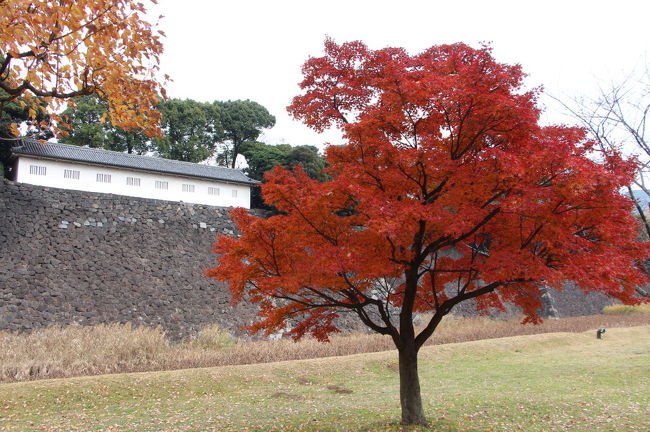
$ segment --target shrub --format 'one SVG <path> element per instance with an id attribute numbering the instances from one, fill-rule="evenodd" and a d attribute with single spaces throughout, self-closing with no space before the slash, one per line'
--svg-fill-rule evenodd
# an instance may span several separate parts
<path id="1" fill-rule="evenodd" d="M 237 342 L 237 339 L 225 330 L 216 325 L 211 325 L 201 330 L 196 337 L 186 342 L 189 347 L 210 350 L 219 350 L 231 347 Z"/>
<path id="2" fill-rule="evenodd" d="M 603 308 L 602 313 L 608 315 L 624 315 L 641 313 L 642 314 L 650 314 L 650 303 L 645 303 L 647 304 L 642 304 L 633 306 L 627 305 L 615 305 L 607 306 Z"/>

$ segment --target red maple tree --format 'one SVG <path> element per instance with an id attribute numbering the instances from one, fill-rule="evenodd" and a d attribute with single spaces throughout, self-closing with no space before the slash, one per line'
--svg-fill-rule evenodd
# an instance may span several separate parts
<path id="1" fill-rule="evenodd" d="M 634 164 L 613 153 L 597 153 L 581 128 L 539 126 L 535 92 L 522 89 L 522 68 L 495 62 L 488 47 L 475 49 L 463 44 L 435 46 L 413 56 L 398 48 L 371 50 L 360 42 L 338 44 L 327 39 L 324 57 L 310 58 L 304 66 L 303 94 L 295 98 L 288 111 L 318 131 L 334 125 L 342 129 L 347 145 L 329 147 L 326 154 L 332 180 L 319 184 L 297 169 L 292 172 L 277 168 L 268 174 L 262 196 L 281 213 L 266 220 L 249 215 L 243 208 L 231 211 L 241 237 L 219 237 L 213 251 L 219 255 L 217 266 L 207 271 L 209 277 L 228 282 L 235 302 L 245 297 L 260 305 L 260 320 L 250 326 L 251 331 L 282 332 L 297 338 L 309 333 L 321 341 L 337 330 L 335 319 L 345 312 L 355 314 L 369 329 L 391 337 L 399 353 L 400 395 L 403 424 L 426 424 L 417 369 L 417 353 L 442 320 L 459 303 L 473 298 L 479 311 L 503 308 L 504 303 L 514 303 L 525 313 L 524 322 L 539 323 L 540 285 L 561 289 L 563 281 L 575 280 L 584 291 L 599 291 L 630 304 L 636 302 L 635 286 L 644 282 L 646 277 L 636 264 L 647 256 L 647 245 L 636 241 L 638 225 L 631 213 L 631 202 L 619 192 L 634 174 Z M 414 329 L 414 313 L 430 311 L 432 318 L 419 333 Z"/>

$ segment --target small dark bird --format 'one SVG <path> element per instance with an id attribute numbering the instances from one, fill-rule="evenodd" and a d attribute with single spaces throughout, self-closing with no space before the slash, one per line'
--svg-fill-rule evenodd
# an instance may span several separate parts
<path id="1" fill-rule="evenodd" d="M 602 339 L 602 335 L 606 332 L 606 330 L 605 328 L 602 328 L 598 329 L 596 334 L 597 338 L 598 339 Z"/>

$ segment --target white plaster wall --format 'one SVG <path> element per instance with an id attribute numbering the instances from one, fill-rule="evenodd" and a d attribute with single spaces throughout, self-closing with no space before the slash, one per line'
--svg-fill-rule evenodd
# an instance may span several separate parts
<path id="1" fill-rule="evenodd" d="M 245 185 L 177 176 L 165 174 L 115 168 L 102 166 L 20 156 L 17 163 L 17 172 L 16 181 L 20 182 L 49 187 L 114 194 L 137 197 L 229 207 L 239 207 L 250 208 L 250 187 Z M 30 175 L 30 165 L 46 166 L 46 175 Z M 64 169 L 76 170 L 80 172 L 79 180 L 64 178 Z M 96 178 L 98 173 L 111 175 L 111 183 L 96 182 Z M 133 177 L 140 178 L 140 186 L 127 186 L 127 177 Z M 155 181 L 168 181 L 168 189 L 164 190 L 155 188 Z M 182 184 L 189 184 L 194 185 L 194 192 L 182 192 Z M 221 190 L 218 196 L 208 194 L 208 187 L 217 187 Z M 236 198 L 232 195 L 236 191 Z"/>

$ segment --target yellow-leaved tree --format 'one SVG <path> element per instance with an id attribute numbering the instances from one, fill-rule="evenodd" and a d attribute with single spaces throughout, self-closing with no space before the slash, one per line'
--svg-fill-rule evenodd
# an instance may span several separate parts
<path id="1" fill-rule="evenodd" d="M 40 114 L 48 114 L 55 126 L 61 119 L 57 114 L 67 99 L 77 96 L 96 94 L 108 102 L 110 116 L 113 124 L 127 130 L 139 128 L 149 135 L 158 135 L 160 114 L 154 109 L 158 98 L 165 95 L 162 85 L 169 77 L 160 77 L 159 60 L 163 50 L 161 39 L 165 34 L 146 19 L 146 7 L 142 2 L 131 0 L 0 0 L 0 118 L 8 103 L 18 103 L 28 111 L 28 116 L 35 121 Z M 17 134 L 16 125 L 12 125 L 13 133 Z"/>

